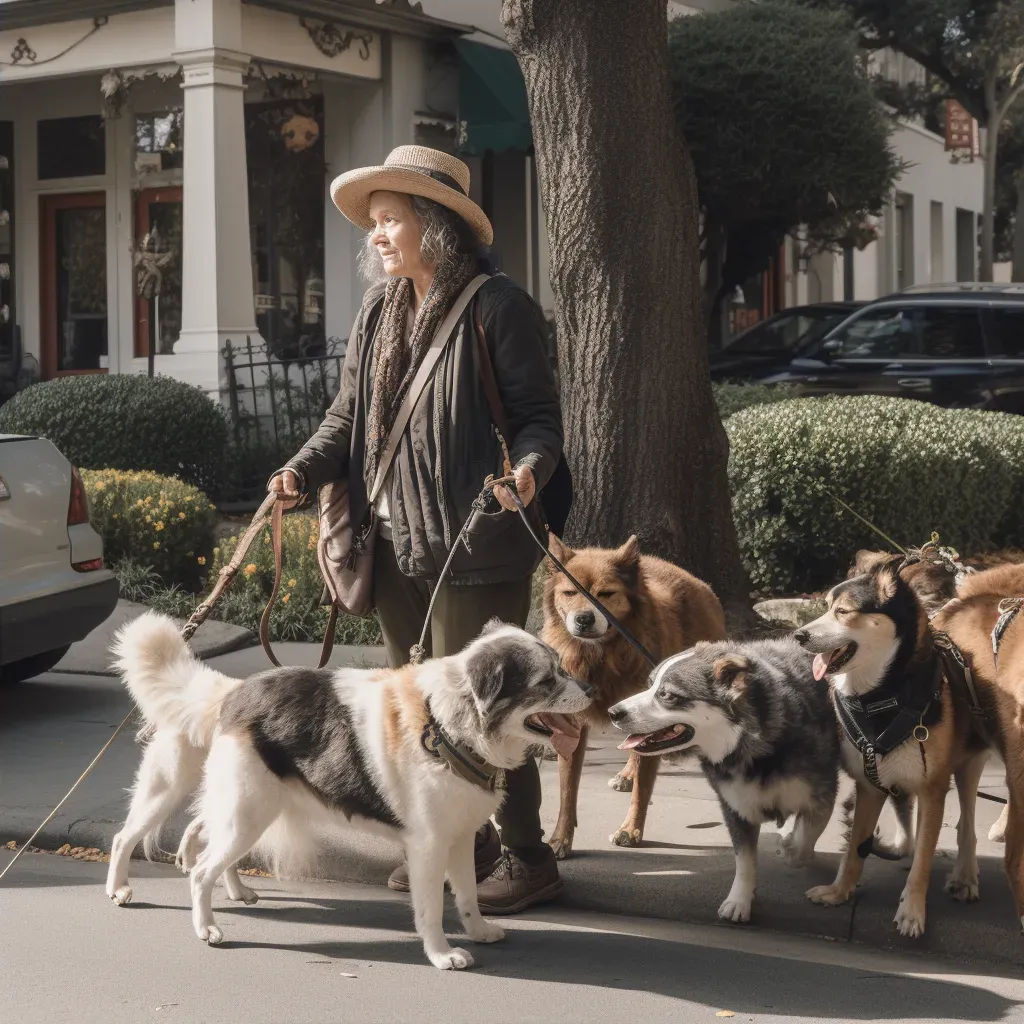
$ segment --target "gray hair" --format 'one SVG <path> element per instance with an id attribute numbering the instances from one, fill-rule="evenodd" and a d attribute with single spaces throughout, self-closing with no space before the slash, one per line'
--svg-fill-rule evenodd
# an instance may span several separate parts
<path id="1" fill-rule="evenodd" d="M 412 209 L 420 221 L 422 234 L 420 249 L 421 257 L 436 268 L 463 255 L 477 253 L 481 245 L 469 225 L 458 215 L 441 204 L 420 196 L 410 195 Z M 358 267 L 360 274 L 369 285 L 379 284 L 387 281 L 388 277 L 379 254 L 372 241 L 374 232 L 369 232 L 358 256 Z"/>

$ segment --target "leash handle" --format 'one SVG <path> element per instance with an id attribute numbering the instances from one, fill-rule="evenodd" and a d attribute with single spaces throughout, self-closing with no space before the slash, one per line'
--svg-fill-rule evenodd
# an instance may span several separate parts
<path id="1" fill-rule="evenodd" d="M 283 573 L 283 501 L 288 500 L 282 497 L 280 501 L 275 499 L 271 515 L 271 533 L 274 562 L 274 579 L 271 594 L 262 614 L 259 626 L 259 636 L 260 642 L 268 658 L 275 667 L 282 667 L 272 648 L 269 637 L 270 618 L 279 592 Z M 332 602 L 320 659 L 317 668 L 325 668 L 330 658 L 333 647 L 335 627 L 338 612 L 337 603 Z M 277 495 L 273 494 L 269 497 L 277 499 Z"/>

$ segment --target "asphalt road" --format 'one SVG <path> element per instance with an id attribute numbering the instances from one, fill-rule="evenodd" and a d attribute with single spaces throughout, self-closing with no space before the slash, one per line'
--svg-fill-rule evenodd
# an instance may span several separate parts
<path id="1" fill-rule="evenodd" d="M 134 863 L 136 902 L 123 909 L 110 904 L 101 889 L 106 866 L 39 853 L 23 857 L 0 889 L 0 1020 L 20 1024 L 182 1022 L 192 1024 L 342 1024 L 346 1022 L 574 1022 L 578 1021 L 709 1022 L 723 1011 L 741 1021 L 1024 1021 L 1024 980 L 969 971 L 943 960 L 729 927 L 695 926 L 552 909 L 508 921 L 508 937 L 499 945 L 476 947 L 478 967 L 459 973 L 439 972 L 427 963 L 413 933 L 407 900 L 382 888 L 338 883 L 283 883 L 264 877 L 245 880 L 262 894 L 256 907 L 228 906 L 218 888 L 214 905 L 226 934 L 225 945 L 213 949 L 196 939 L 189 926 L 187 882 L 169 867 Z M 448 928 L 458 929 L 452 912 Z"/>

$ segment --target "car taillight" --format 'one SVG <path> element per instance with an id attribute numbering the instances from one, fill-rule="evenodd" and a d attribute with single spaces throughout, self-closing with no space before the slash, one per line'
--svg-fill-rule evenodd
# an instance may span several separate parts
<path id="1" fill-rule="evenodd" d="M 102 557 L 78 563 L 73 563 L 72 568 L 78 572 L 89 572 L 104 569 L 104 563 Z"/>
<path id="2" fill-rule="evenodd" d="M 79 525 L 89 522 L 89 514 L 88 501 L 83 481 L 77 468 L 71 467 L 72 481 L 67 521 L 67 526 Z"/>

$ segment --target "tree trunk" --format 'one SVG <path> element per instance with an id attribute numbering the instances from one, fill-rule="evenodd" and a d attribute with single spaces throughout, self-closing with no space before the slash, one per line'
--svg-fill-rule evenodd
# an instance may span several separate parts
<path id="1" fill-rule="evenodd" d="M 540 191 L 550 243 L 550 272 L 555 301 L 567 455 L 575 479 L 576 499 L 566 540 L 604 546 L 619 545 L 633 532 L 639 536 L 642 549 L 673 561 L 706 580 L 719 596 L 732 624 L 751 623 L 749 583 L 741 563 L 731 513 L 727 474 L 728 443 L 710 390 L 699 267 L 696 186 L 692 166 L 677 133 L 671 105 L 667 47 L 667 15 L 664 0 L 502 0 L 502 25 L 524 73 L 529 102 Z"/>
<path id="2" fill-rule="evenodd" d="M 984 282 L 993 281 L 994 240 L 995 188 L 998 146 L 999 116 L 996 89 L 995 72 L 990 72 L 986 75 L 985 86 L 986 108 L 986 126 L 981 235 L 980 246 L 978 280 Z"/>
<path id="3" fill-rule="evenodd" d="M 1016 283 L 1024 282 L 1024 172 L 1016 177 L 1017 199 L 1014 227 L 1012 257 L 1012 281 Z"/>

